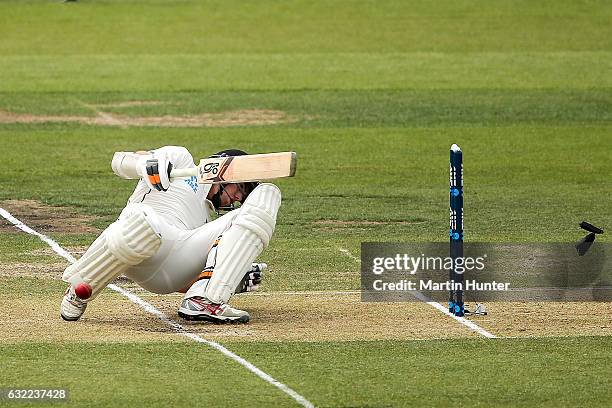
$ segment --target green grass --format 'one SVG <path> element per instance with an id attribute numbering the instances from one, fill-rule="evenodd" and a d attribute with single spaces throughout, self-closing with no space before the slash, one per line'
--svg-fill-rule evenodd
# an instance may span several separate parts
<path id="1" fill-rule="evenodd" d="M 211 1 L 87 1 L 71 4 L 8 1 L 0 4 L 0 69 L 3 79 L 0 91 L 127 91 L 341 89 L 486 89 L 491 88 L 554 89 L 592 89 L 612 86 L 608 68 L 612 57 L 612 7 L 605 1 L 566 2 L 546 1 L 445 1 L 410 2 L 400 1 L 377 2 L 371 1 L 335 1 L 332 7 L 326 2 L 294 1 L 225 2 L 223 8 Z"/>
<path id="2" fill-rule="evenodd" d="M 231 53 L 208 54 L 84 55 L 53 56 L 47 55 L 6 55 L 0 61 L 0 70 L 3 74 L 0 92 L 62 92 L 68 83 L 72 91 L 161 91 L 225 90 L 374 89 L 472 89 L 503 88 L 530 89 L 584 89 L 612 87 L 612 79 L 609 73 L 612 51 L 489 52 L 457 53 L 421 52 L 409 53 L 283 53 L 271 54 Z"/>
<path id="3" fill-rule="evenodd" d="M 113 176 L 108 166 L 114 151 L 139 149 L 167 144 L 186 145 L 197 159 L 227 146 L 237 145 L 254 152 L 293 149 L 299 153 L 298 178 L 278 181 L 286 195 L 280 225 L 291 226 L 294 236 L 313 239 L 313 221 L 324 220 L 365 221 L 412 221 L 415 225 L 401 226 L 403 239 L 430 240 L 440 234 L 434 231 L 445 229 L 448 147 L 454 141 L 459 141 L 465 151 L 466 214 L 468 234 L 476 239 L 554 239 L 572 239 L 572 227 L 581 216 L 602 220 L 609 203 L 610 191 L 606 185 L 612 165 L 607 159 L 608 126 L 557 126 L 461 127 L 426 128 L 312 129 L 253 128 L 249 129 L 157 129 L 69 128 L 52 131 L 24 129 L 16 139 L 14 130 L 0 131 L 6 149 L 18 153 L 5 158 L 9 168 L 0 178 L 7 186 L 0 193 L 1 199 L 33 197 L 52 204 L 73 206 L 89 213 L 112 216 L 122 207 L 134 184 Z M 378 226 L 381 235 L 394 226 Z M 45 166 L 38 166 L 41 156 L 45 158 Z M 559 217 L 559 208 L 564 208 L 565 216 Z M 503 196 L 512 191 L 512 200 Z M 507 217 L 506 211 L 513 213 L 517 217 Z"/>
<path id="4" fill-rule="evenodd" d="M 250 359 L 257 366 L 302 394 L 317 406 L 466 406 L 477 407 L 506 406 L 511 407 L 608 406 L 611 385 L 608 367 L 612 361 L 612 339 L 590 338 L 511 339 L 490 341 L 475 339 L 458 342 L 438 341 L 327 342 L 323 343 L 227 343 L 229 349 Z M 193 343 L 109 344 L 75 344 L 57 345 L 34 343 L 0 346 L 0 361 L 3 367 L 0 377 L 2 387 L 68 387 L 72 406 L 163 406 L 210 405 L 225 407 L 291 406 L 291 400 L 277 389 L 265 383 L 232 361 L 205 346 Z"/>
<path id="5" fill-rule="evenodd" d="M 296 150 L 299 154 L 298 177 L 279 181 L 284 197 L 274 241 L 261 259 L 274 266 L 274 274 L 267 286 L 268 290 L 358 289 L 358 265 L 338 250 L 345 247 L 358 257 L 361 241 L 445 241 L 448 227 L 448 145 L 457 140 L 465 150 L 465 209 L 466 239 L 470 241 L 519 242 L 547 241 L 572 242 L 582 237 L 577 224 L 584 219 L 605 226 L 612 199 L 612 192 L 608 187 L 612 164 L 607 158 L 610 126 L 521 126 L 501 127 L 373 128 L 369 129 L 343 128 L 284 129 L 252 128 L 247 132 L 242 129 L 159 129 L 68 128 L 55 130 L 23 129 L 15 139 L 13 130 L 0 131 L 6 151 L 20 152 L 4 159 L 10 169 L 0 176 L 5 187 L 0 193 L 0 199 L 34 198 L 53 205 L 69 206 L 102 217 L 96 224 L 103 227 L 112 221 L 123 206 L 135 183 L 111 175 L 108 163 L 114 151 L 143 149 L 168 144 L 186 145 L 196 157 L 203 157 L 228 146 L 238 146 L 253 152 Z M 63 245 L 87 245 L 93 237 L 51 233 Z M 5 245 L 9 259 L 17 259 L 22 248 Z M 325 222 L 348 221 L 354 224 L 330 225 Z M 351 279 L 341 272 L 355 271 Z M 45 158 L 45 166 L 39 166 L 41 156 Z M 363 220 L 382 224 L 360 224 Z M 600 239 L 610 242 L 610 238 L 604 235 Z"/>
<path id="6" fill-rule="evenodd" d="M 359 288 L 358 264 L 339 249 L 358 255 L 362 241 L 446 241 L 448 225 L 448 147 L 457 142 L 465 151 L 465 216 L 467 241 L 574 242 L 582 236 L 576 224 L 585 219 L 606 228 L 612 209 L 610 138 L 612 127 L 612 5 L 606 1 L 363 1 L 256 1 L 84 0 L 74 3 L 29 0 L 0 2 L 0 110 L 18 114 L 95 116 L 96 110 L 132 116 L 190 115 L 245 109 L 282 110 L 296 122 L 260 127 L 184 129 L 95 127 L 75 124 L 0 124 L 0 141 L 3 147 L 0 199 L 33 199 L 100 217 L 92 224 L 103 228 L 118 215 L 134 185 L 112 175 L 109 164 L 113 152 L 175 144 L 187 146 L 196 159 L 231 146 L 254 152 L 294 150 L 299 154 L 297 178 L 279 181 L 284 200 L 273 242 L 260 259 L 272 265 L 263 290 L 341 290 Z M 291 343 L 228 343 L 230 348 L 320 406 L 606 406 L 610 399 L 610 337 L 484 340 Z M 74 406 L 288 406 L 291 399 L 222 356 L 199 344 L 84 344 L 76 340 L 68 344 L 0 344 L 0 387 L 53 386 L 69 388 Z M 31 254 L 45 247 L 37 238 L 15 233 L 0 233 L 2 263 L 57 262 L 59 258 Z M 61 293 L 61 283 L 42 279 L 0 278 L 2 292 L 30 296 Z M 92 234 L 49 234 L 64 246 L 86 245 L 94 238 Z M 168 104 L 122 108 L 90 107 L 99 104 L 135 100 L 163 101 Z"/>
<path id="7" fill-rule="evenodd" d="M 592 338 L 574 339 L 553 338 L 547 339 L 500 340 L 490 341 L 475 339 L 452 343 L 445 340 L 423 341 L 402 341 L 296 344 L 244 344 L 230 349 L 254 356 L 253 361 L 291 382 L 299 379 L 305 371 L 312 388 L 299 388 L 308 396 L 313 396 L 313 403 L 322 406 L 523 406 L 578 406 L 583 405 L 604 406 L 608 403 L 610 382 L 609 369 L 605 365 L 612 357 L 608 347 L 612 341 L 608 338 Z M 268 353 L 286 356 L 290 364 L 275 359 L 276 364 L 269 364 Z M 322 356 L 327 360 L 313 369 L 311 360 Z M 359 386 L 347 387 L 343 381 L 346 377 Z"/>
<path id="8" fill-rule="evenodd" d="M 17 233 L 1 233 L 0 248 L 0 253 L 2 253 L 2 259 L 3 263 L 10 262 L 43 262 L 50 259 L 57 260 L 55 256 L 46 257 L 38 255 L 32 255 L 31 252 L 37 249 L 48 248 L 47 244 L 43 242 L 37 237 L 15 232 Z"/>
<path id="9" fill-rule="evenodd" d="M 15 295 L 27 293 L 29 295 L 33 295 L 34 293 L 41 298 L 46 297 L 54 297 L 58 298 L 61 293 L 65 290 L 65 283 L 59 280 L 60 276 L 56 277 L 56 280 L 52 280 L 45 276 L 22 277 L 18 276 L 14 276 L 12 277 L 0 277 L 0 287 L 5 295 Z"/>
<path id="10" fill-rule="evenodd" d="M 0 93 L 0 109 L 18 114 L 81 116 L 95 116 L 97 109 L 108 113 L 130 116 L 196 115 L 205 112 L 220 112 L 242 109 L 262 109 L 281 110 L 298 121 L 278 126 L 316 128 L 361 127 L 512 126 L 522 124 L 555 125 L 583 124 L 588 125 L 612 123 L 612 94 L 608 88 L 596 88 L 587 90 L 519 90 L 515 89 L 415 90 L 399 90 L 231 91 L 181 92 L 66 92 L 58 93 L 38 92 Z M 140 106 L 111 106 L 117 102 L 148 101 L 156 104 Z M 21 129 L 25 127 L 40 129 L 39 125 L 0 125 L 1 128 Z M 63 128 L 69 126 L 56 124 L 54 128 Z"/>
<path id="11" fill-rule="evenodd" d="M 70 406 L 93 407 L 146 406 L 157 407 L 199 405 L 228 407 L 233 406 L 269 406 L 275 404 L 291 407 L 293 401 L 283 393 L 217 352 L 195 343 L 185 344 L 169 343 L 107 345 L 103 343 L 86 345 L 75 343 L 63 345 L 35 344 L 0 346 L 0 359 L 3 367 L 0 382 L 4 388 L 44 387 L 68 389 Z"/>
<path id="12" fill-rule="evenodd" d="M 555 1 L 501 0 L 494 3 L 484 0 L 403 1 L 341 0 L 332 2 L 299 0 L 279 2 L 271 0 L 247 2 L 232 0 L 220 4 L 214 1 L 158 0 L 136 1 L 109 0 L 87 1 L 66 5 L 38 0 L 22 1 L 3 1 L 0 8 L 0 53 L 16 55 L 121 54 L 204 54 L 246 52 L 250 53 L 351 52 L 402 52 L 425 51 L 460 53 L 475 51 L 610 51 L 612 40 L 609 34 L 612 9 L 608 1 Z"/>

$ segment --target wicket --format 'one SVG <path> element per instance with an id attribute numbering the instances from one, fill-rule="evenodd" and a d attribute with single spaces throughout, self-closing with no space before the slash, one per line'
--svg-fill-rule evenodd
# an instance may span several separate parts
<path id="1" fill-rule="evenodd" d="M 449 232 L 450 240 L 450 257 L 454 260 L 463 256 L 463 240 L 464 236 L 463 225 L 463 169 L 462 150 L 457 144 L 453 144 L 450 149 L 450 228 Z M 464 310 L 463 291 L 460 289 L 449 292 L 449 312 L 457 316 L 464 316 Z M 453 268 L 449 273 L 449 280 L 458 283 L 463 283 L 463 273 L 457 273 L 453 261 Z"/>

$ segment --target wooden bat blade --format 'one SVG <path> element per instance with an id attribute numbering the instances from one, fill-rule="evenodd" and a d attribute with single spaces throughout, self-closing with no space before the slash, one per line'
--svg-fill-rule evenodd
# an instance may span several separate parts
<path id="1" fill-rule="evenodd" d="M 203 184 L 221 183 L 244 182 L 266 180 L 294 176 L 296 168 L 297 156 L 295 152 L 282 152 L 278 153 L 274 153 L 202 159 L 196 169 L 181 169 L 173 170 L 171 177 L 182 176 L 196 175 L 198 183 Z"/>

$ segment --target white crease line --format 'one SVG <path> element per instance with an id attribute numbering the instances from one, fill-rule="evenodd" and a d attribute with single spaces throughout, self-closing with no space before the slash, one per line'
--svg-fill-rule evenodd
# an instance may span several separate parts
<path id="1" fill-rule="evenodd" d="M 420 292 L 416 291 L 408 291 L 409 295 L 410 294 L 419 300 L 430 305 L 438 310 L 474 331 L 485 337 L 490 338 L 498 338 L 496 336 L 471 321 L 464 318 L 456 316 L 448 311 L 448 308 L 442 305 L 438 302 L 432 300 L 425 295 Z M 344 248 L 339 248 L 340 252 L 341 252 L 350 257 L 358 263 L 360 264 L 361 260 L 353 255 L 351 252 Z"/>
<path id="2" fill-rule="evenodd" d="M 29 234 L 34 235 L 38 237 L 43 241 L 49 245 L 55 252 L 67 260 L 71 263 L 75 263 L 76 259 L 56 242 L 50 238 L 32 229 L 16 218 L 4 209 L 0 207 L 0 215 L 15 226 L 25 232 Z"/>
<path id="3" fill-rule="evenodd" d="M 167 325 L 173 329 L 179 334 L 200 343 L 203 343 L 215 349 L 240 364 L 259 377 L 270 384 L 275 386 L 295 400 L 301 405 L 308 408 L 314 408 L 313 404 L 288 386 L 278 381 L 243 358 L 229 350 L 217 342 L 205 339 L 197 334 L 187 331 L 182 325 L 166 316 L 165 314 L 133 293 L 114 284 L 109 284 L 108 288 L 121 294 L 140 307 L 147 312 L 156 316 Z M 52 239 L 32 229 L 9 213 L 4 209 L 0 207 L 0 215 L 19 229 L 27 233 L 38 237 L 52 248 L 56 253 L 72 263 L 76 261 L 73 256 Z"/>
<path id="4" fill-rule="evenodd" d="M 430 299 L 425 295 L 420 292 L 416 291 L 410 291 L 409 293 L 418 299 L 428 304 L 437 309 L 443 313 L 468 327 L 474 331 L 480 334 L 485 337 L 490 338 L 498 338 L 496 336 L 469 320 L 462 317 L 456 316 L 448 311 L 448 308 L 442 305 L 438 302 L 434 301 Z"/>

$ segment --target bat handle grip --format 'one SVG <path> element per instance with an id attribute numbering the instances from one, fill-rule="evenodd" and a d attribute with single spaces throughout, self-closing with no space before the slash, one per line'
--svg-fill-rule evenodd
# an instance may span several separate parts
<path id="1" fill-rule="evenodd" d="M 180 177 L 184 177 L 197 176 L 197 172 L 198 168 L 197 167 L 193 167 L 191 168 L 173 169 L 170 173 L 170 177 L 173 178 Z"/>

